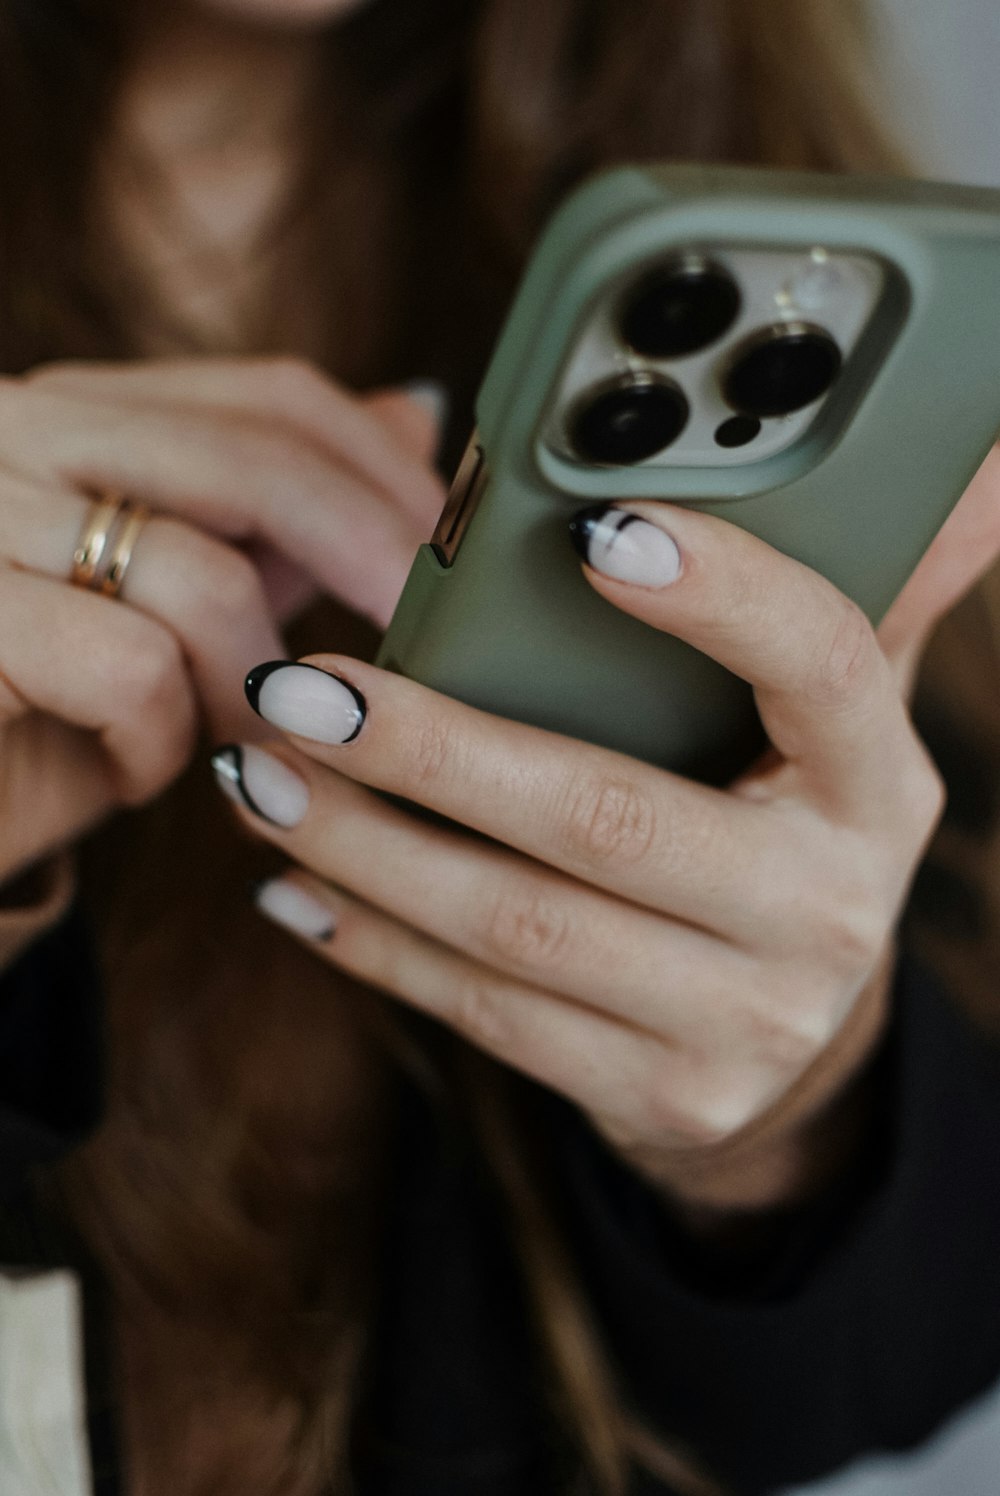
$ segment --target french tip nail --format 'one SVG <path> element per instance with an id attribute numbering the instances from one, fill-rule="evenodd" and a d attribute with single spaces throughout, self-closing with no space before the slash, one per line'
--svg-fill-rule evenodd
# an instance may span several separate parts
<path id="1" fill-rule="evenodd" d="M 577 511 L 568 522 L 571 541 L 576 551 L 585 562 L 589 562 L 589 545 L 595 527 L 612 506 L 605 503 L 589 506 Z"/>
<path id="2" fill-rule="evenodd" d="M 367 716 L 366 701 L 359 690 L 334 672 L 308 662 L 285 659 L 263 663 L 253 668 L 245 678 L 244 687 L 249 704 L 259 716 L 279 729 L 323 743 L 341 745 L 353 742 L 359 734 Z M 263 689 L 273 674 L 286 671 L 288 679 L 271 688 L 265 697 Z M 313 687 L 304 686 L 301 676 L 309 677 Z M 315 677 L 325 684 L 317 686 Z M 272 699 L 276 690 L 279 700 Z"/>
<path id="3" fill-rule="evenodd" d="M 210 764 L 217 775 L 223 775 L 234 781 L 241 777 L 243 765 L 243 745 L 239 743 L 225 743 L 217 747 L 211 755 Z"/>
<path id="4" fill-rule="evenodd" d="M 244 689 L 247 700 L 254 711 L 260 714 L 259 703 L 260 691 L 267 677 L 276 670 L 294 662 L 287 660 L 274 660 L 259 664 L 251 669 L 246 676 L 244 682 Z"/>

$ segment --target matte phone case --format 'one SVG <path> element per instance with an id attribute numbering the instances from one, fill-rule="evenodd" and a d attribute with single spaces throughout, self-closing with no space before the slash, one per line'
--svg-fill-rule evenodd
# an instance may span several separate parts
<path id="1" fill-rule="evenodd" d="M 729 520 L 825 575 L 878 623 L 981 463 L 1000 429 L 1000 192 L 930 183 L 725 168 L 668 166 L 607 171 L 578 189 L 555 215 L 532 258 L 479 392 L 476 417 L 486 479 L 453 561 L 445 566 L 430 544 L 420 548 L 377 662 L 478 708 L 617 750 L 706 781 L 723 784 L 758 752 L 763 741 L 750 687 L 705 655 L 618 612 L 588 587 L 569 539 L 568 520 L 585 503 L 642 497 L 682 503 Z M 854 378 L 837 389 L 824 416 L 791 452 L 733 468 L 583 468 L 555 456 L 539 442 L 539 423 L 581 313 L 610 278 L 664 249 L 718 243 L 868 250 L 895 267 L 878 314 L 892 342 L 885 360 L 867 369 L 864 340 L 854 356 Z"/>

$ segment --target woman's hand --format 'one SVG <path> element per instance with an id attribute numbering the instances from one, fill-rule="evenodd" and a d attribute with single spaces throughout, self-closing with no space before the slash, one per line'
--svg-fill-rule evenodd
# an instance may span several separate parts
<path id="1" fill-rule="evenodd" d="M 290 736 L 271 745 L 220 750 L 215 768 L 250 826 L 284 849 L 303 868 L 262 886 L 260 907 L 306 940 L 329 962 L 443 1020 L 476 1044 L 578 1103 L 611 1141 L 654 1177 L 670 1180 L 689 1162 L 753 1128 L 810 1076 L 851 1024 L 858 1064 L 880 1030 L 893 956 L 893 933 L 913 875 L 943 809 L 943 782 L 911 724 L 903 699 L 914 653 L 935 618 L 988 562 L 983 546 L 963 548 L 970 506 L 996 530 L 996 459 L 954 523 L 894 611 L 895 655 L 890 662 L 861 611 L 818 574 L 718 518 L 649 502 L 613 511 L 577 523 L 591 584 L 614 606 L 687 641 L 751 683 L 773 748 L 726 791 L 707 788 L 620 755 L 473 710 L 398 676 L 331 654 L 260 666 L 248 678 L 248 696 L 260 715 Z M 374 788 L 418 803 L 491 839 L 426 824 L 370 793 Z M 795 1183 L 778 1173 L 768 1186 L 777 1198 Z"/>
<path id="2" fill-rule="evenodd" d="M 119 805 L 143 803 L 169 785 L 193 754 L 200 719 L 215 738 L 256 730 L 238 683 L 255 658 L 282 652 L 280 625 L 313 592 L 323 590 L 385 625 L 418 544 L 430 533 L 444 494 L 431 465 L 437 421 L 397 390 L 360 400 L 292 360 L 186 360 L 118 365 L 59 365 L 0 385 L 0 881 L 75 838 Z M 147 502 L 154 510 L 137 543 L 120 598 L 114 600 L 68 583 L 75 548 L 95 493 L 110 488 Z"/>

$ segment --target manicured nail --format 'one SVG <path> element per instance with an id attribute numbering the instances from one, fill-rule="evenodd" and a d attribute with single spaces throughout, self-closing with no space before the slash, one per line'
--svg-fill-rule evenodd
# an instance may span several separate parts
<path id="1" fill-rule="evenodd" d="M 329 941 L 336 930 L 336 920 L 330 908 L 297 885 L 282 878 L 265 879 L 256 886 L 253 896 L 256 907 L 271 920 L 284 928 L 312 940 Z"/>
<path id="2" fill-rule="evenodd" d="M 310 796 L 307 784 L 300 776 L 272 755 L 253 745 L 229 744 L 217 750 L 211 760 L 220 787 L 229 798 L 271 823 L 285 829 L 291 829 L 301 822 L 307 810 Z"/>
<path id="3" fill-rule="evenodd" d="M 245 679 L 245 691 L 251 707 L 264 719 L 280 729 L 326 744 L 345 744 L 357 737 L 365 720 L 367 709 L 362 695 L 346 682 L 319 667 L 280 660 L 257 665 Z"/>
<path id="4" fill-rule="evenodd" d="M 445 386 L 439 381 L 432 379 L 415 379 L 404 384 L 403 389 L 410 399 L 419 404 L 433 416 L 439 429 L 443 429 L 446 424 L 450 408 L 450 396 Z"/>
<path id="5" fill-rule="evenodd" d="M 677 545 L 665 531 L 630 512 L 606 504 L 579 510 L 570 521 L 571 538 L 578 552 L 593 569 L 613 579 L 646 587 L 663 587 L 675 581 L 681 573 L 681 557 Z"/>

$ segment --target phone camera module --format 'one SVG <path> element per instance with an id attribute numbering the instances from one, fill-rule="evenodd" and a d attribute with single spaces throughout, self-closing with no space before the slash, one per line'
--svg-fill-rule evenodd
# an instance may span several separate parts
<path id="1" fill-rule="evenodd" d="M 701 351 L 720 339 L 732 326 L 740 312 L 742 301 L 740 290 L 732 276 L 718 265 L 698 255 L 688 255 L 654 271 L 642 279 L 626 301 L 621 320 L 621 333 L 627 346 L 642 356 L 661 359 L 682 357 Z"/>
<path id="2" fill-rule="evenodd" d="M 664 379 L 630 377 L 599 388 L 585 396 L 571 422 L 569 433 L 573 448 L 583 459 L 606 465 L 635 465 L 666 449 L 680 436 L 689 419 L 688 400 L 676 384 Z"/>
<path id="3" fill-rule="evenodd" d="M 736 353 L 723 380 L 723 394 L 730 407 L 741 414 L 759 419 L 787 416 L 806 408 L 828 392 L 840 372 L 842 357 L 839 346 L 830 334 L 819 328 L 805 323 L 785 323 L 770 327 L 752 336 Z"/>
<path id="4" fill-rule="evenodd" d="M 749 445 L 761 435 L 762 422 L 754 416 L 735 415 L 722 422 L 715 432 L 715 443 L 723 449 L 735 449 Z"/>

